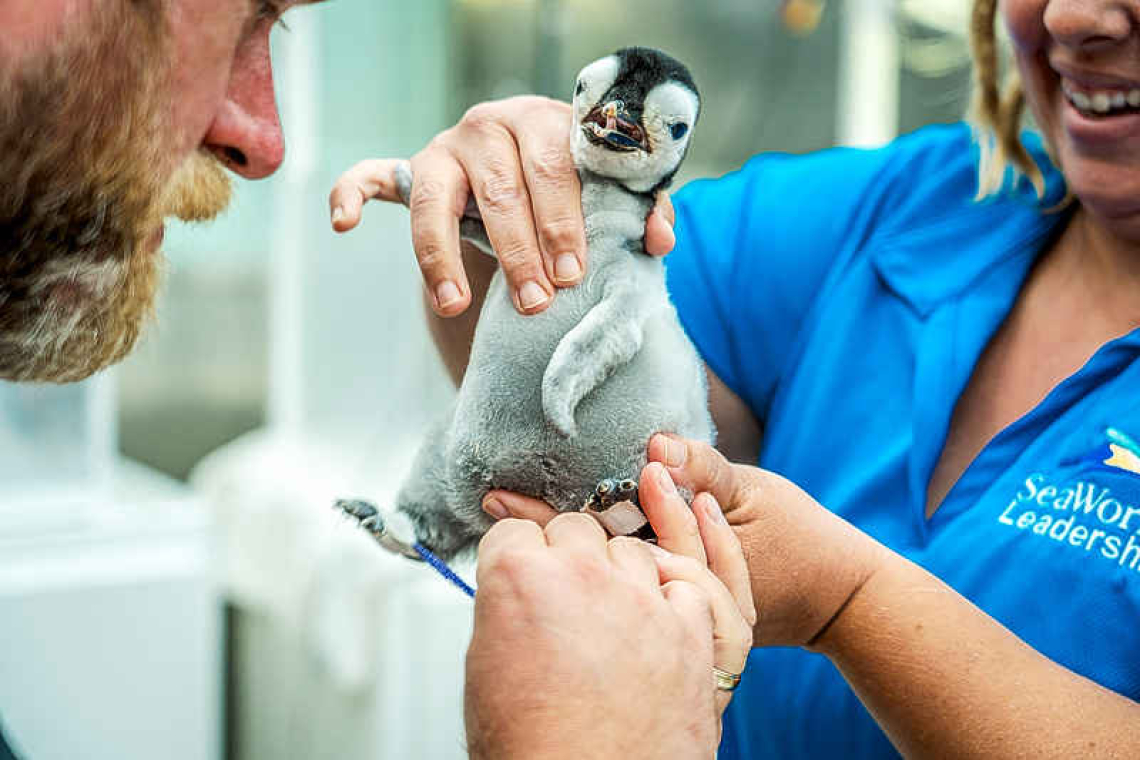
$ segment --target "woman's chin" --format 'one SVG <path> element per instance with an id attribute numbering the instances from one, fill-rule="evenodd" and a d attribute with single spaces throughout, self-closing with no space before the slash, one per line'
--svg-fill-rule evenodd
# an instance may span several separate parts
<path id="1" fill-rule="evenodd" d="M 1077 158 L 1064 161 L 1064 174 L 1069 191 L 1081 204 L 1096 217 L 1115 226 L 1140 225 L 1140 161 L 1134 165 Z"/>

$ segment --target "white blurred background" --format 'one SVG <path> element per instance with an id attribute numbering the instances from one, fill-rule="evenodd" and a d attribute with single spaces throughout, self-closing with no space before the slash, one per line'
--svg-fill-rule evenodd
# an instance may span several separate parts
<path id="1" fill-rule="evenodd" d="M 445 407 L 451 391 L 422 324 L 420 290 L 403 209 L 370 205 L 361 230 L 342 238 L 329 231 L 326 196 L 338 173 L 365 156 L 409 156 L 476 102 L 532 91 L 565 98 L 581 66 L 626 44 L 659 46 L 690 64 L 704 96 L 704 116 L 682 179 L 725 173 L 760 151 L 804 152 L 838 144 L 874 145 L 929 122 L 959 120 L 968 97 L 967 0 L 623 0 L 340 0 L 291 12 L 273 38 L 278 88 L 288 147 L 286 166 L 270 181 L 241 185 L 233 209 L 216 225 L 167 231 L 168 272 L 157 323 L 124 365 L 85 384 L 64 388 L 0 386 L 0 720 L 25 758 L 150 759 L 454 758 L 464 756 L 461 713 L 462 660 L 470 625 L 470 602 L 420 567 L 388 558 L 329 513 L 334 496 L 391 497 L 426 423 Z"/>

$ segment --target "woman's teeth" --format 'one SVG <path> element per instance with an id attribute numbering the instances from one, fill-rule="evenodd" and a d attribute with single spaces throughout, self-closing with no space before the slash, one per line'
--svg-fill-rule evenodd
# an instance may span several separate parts
<path id="1" fill-rule="evenodd" d="M 1062 87 L 1063 91 L 1066 97 L 1073 106 L 1086 115 L 1106 116 L 1133 111 L 1140 108 L 1140 89 L 1104 91 L 1077 91 L 1067 87 Z"/>

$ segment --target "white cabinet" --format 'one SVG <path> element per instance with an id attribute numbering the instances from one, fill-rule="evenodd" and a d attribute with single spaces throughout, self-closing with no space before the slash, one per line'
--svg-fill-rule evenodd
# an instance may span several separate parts
<path id="1" fill-rule="evenodd" d="M 178 485 L 132 464 L 116 467 L 105 495 L 20 501 L 10 495 L 0 505 L 0 719 L 18 757 L 30 760 L 215 760 L 222 756 L 222 675 L 221 602 L 211 577 L 211 541 L 202 503 Z"/>

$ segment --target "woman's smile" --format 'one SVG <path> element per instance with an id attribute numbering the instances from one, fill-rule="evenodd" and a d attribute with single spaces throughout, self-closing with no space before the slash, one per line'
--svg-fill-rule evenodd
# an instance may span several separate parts
<path id="1" fill-rule="evenodd" d="M 1060 77 L 1060 90 L 1061 124 L 1071 140 L 1086 149 L 1111 151 L 1126 142 L 1132 149 L 1131 140 L 1140 140 L 1140 78 L 1128 78 L 1091 69 L 1053 64 Z"/>

